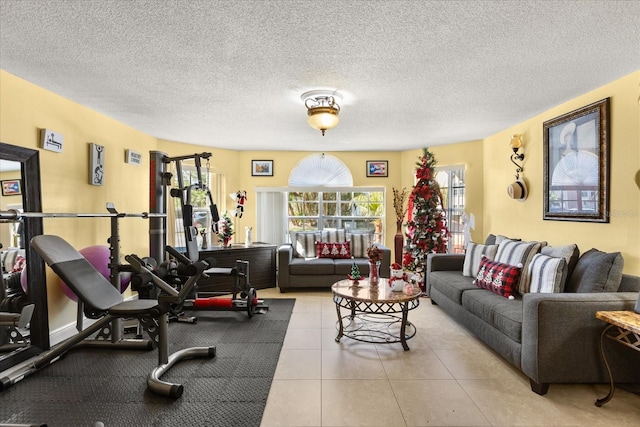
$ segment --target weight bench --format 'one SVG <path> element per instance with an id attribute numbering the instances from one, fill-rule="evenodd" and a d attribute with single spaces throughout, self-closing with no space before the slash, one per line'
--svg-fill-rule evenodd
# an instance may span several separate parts
<path id="1" fill-rule="evenodd" d="M 23 378 L 52 363 L 77 344 L 117 319 L 126 318 L 138 318 L 148 331 L 157 329 L 157 336 L 152 336 L 152 344 L 158 347 L 158 366 L 147 376 L 147 388 L 152 392 L 174 398 L 180 398 L 183 392 L 183 386 L 162 381 L 160 377 L 177 362 L 186 358 L 215 356 L 215 347 L 194 347 L 180 350 L 170 356 L 168 352 L 168 312 L 171 304 L 184 298 L 209 265 L 205 260 L 188 265 L 191 274 L 180 294 L 156 276 L 152 282 L 167 294 L 165 298 L 157 300 L 141 299 L 125 301 L 119 291 L 78 252 L 67 242 L 58 236 L 48 235 L 40 235 L 31 239 L 31 245 L 52 269 L 70 288 L 84 305 L 84 310 L 87 317 L 98 319 L 94 323 L 74 336 L 36 357 L 34 361 L 0 379 L 0 389 L 4 389 L 14 384 Z"/>

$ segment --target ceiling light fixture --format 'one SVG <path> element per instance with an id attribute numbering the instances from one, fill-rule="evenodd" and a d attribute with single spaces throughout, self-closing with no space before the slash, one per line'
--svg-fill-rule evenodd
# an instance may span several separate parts
<path id="1" fill-rule="evenodd" d="M 324 136 L 326 130 L 334 128 L 339 122 L 338 116 L 341 108 L 337 102 L 342 100 L 342 96 L 337 91 L 322 90 L 313 90 L 302 94 L 301 99 L 303 100 L 308 111 L 308 124 L 315 129 L 320 130 Z"/>

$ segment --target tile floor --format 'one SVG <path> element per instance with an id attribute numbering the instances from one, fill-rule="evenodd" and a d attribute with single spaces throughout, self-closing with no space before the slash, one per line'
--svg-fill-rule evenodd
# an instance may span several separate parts
<path id="1" fill-rule="evenodd" d="M 261 427 L 308 426 L 598 426 L 640 426 L 640 396 L 617 389 L 613 400 L 599 408 L 594 405 L 595 398 L 606 395 L 608 385 L 551 385 L 547 395 L 541 397 L 530 390 L 528 379 L 425 298 L 417 309 L 410 312 L 409 318 L 417 327 L 417 335 L 408 342 L 411 351 L 404 352 L 400 344 L 368 344 L 345 338 L 336 344 L 336 311 L 329 292 L 298 291 L 282 294 L 276 289 L 258 290 L 259 298 L 297 298 L 262 420 Z"/>

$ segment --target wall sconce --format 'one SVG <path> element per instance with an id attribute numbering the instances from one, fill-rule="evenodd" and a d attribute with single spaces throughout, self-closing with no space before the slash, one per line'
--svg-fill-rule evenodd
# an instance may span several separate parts
<path id="1" fill-rule="evenodd" d="M 521 164 L 516 163 L 516 160 L 521 162 L 525 159 L 524 153 L 517 154 L 519 150 L 522 146 L 522 139 L 520 134 L 513 134 L 511 138 L 510 145 L 513 150 L 513 154 L 511 156 L 511 160 L 513 164 L 517 166 L 516 173 L 516 179 L 519 179 L 520 172 L 523 172 L 523 168 Z"/>

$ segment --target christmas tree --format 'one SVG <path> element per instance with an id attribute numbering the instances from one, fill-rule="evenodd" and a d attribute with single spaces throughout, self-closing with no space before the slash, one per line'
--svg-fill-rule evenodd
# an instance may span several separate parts
<path id="1" fill-rule="evenodd" d="M 219 223 L 219 227 L 218 240 L 222 243 L 223 247 L 227 247 L 230 243 L 233 236 L 235 232 L 233 227 L 233 223 L 226 213 L 224 213 Z"/>
<path id="2" fill-rule="evenodd" d="M 354 262 L 351 269 L 351 273 L 348 276 L 348 278 L 354 281 L 357 281 L 361 279 L 361 274 L 359 268 L 355 262 Z"/>
<path id="3" fill-rule="evenodd" d="M 403 263 L 404 268 L 422 276 L 428 253 L 441 253 L 446 252 L 449 233 L 447 226 L 441 191 L 435 177 L 435 171 L 436 159 L 428 149 L 424 147 L 423 154 L 418 160 L 416 174 L 417 182 L 409 197 L 408 210 L 409 215 L 407 224 L 406 243 L 404 250 Z"/>

